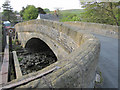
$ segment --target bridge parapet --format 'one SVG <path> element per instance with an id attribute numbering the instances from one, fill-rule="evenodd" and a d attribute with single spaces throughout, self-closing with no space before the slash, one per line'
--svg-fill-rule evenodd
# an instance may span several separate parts
<path id="1" fill-rule="evenodd" d="M 66 24 L 70 25 L 72 28 L 72 26 L 78 28 L 79 30 L 83 30 L 91 33 L 100 34 L 106 36 L 117 38 L 120 38 L 120 37 L 118 37 L 119 30 L 120 26 L 113 25 L 109 25 L 96 23 L 80 22 L 78 21 L 73 22 L 71 21 L 69 22 L 63 22 Z"/>
<path id="2" fill-rule="evenodd" d="M 88 87 L 86 88 L 93 87 L 94 85 L 95 75 L 98 61 L 100 49 L 100 44 L 99 40 L 92 35 L 91 34 L 87 34 L 84 32 L 80 32 L 71 28 L 70 27 L 69 25 L 65 25 L 62 23 L 57 22 L 53 21 L 43 20 L 33 20 L 29 21 L 17 24 L 15 27 L 18 34 L 18 38 L 21 42 L 22 46 L 25 47 L 26 43 L 32 38 L 38 38 L 42 40 L 52 49 L 56 56 L 57 56 L 58 60 L 57 62 L 35 73 L 33 73 L 22 77 L 25 78 L 30 76 L 34 76 L 34 74 L 41 73 L 50 69 L 57 66 L 57 67 L 61 67 L 59 69 L 45 76 L 47 80 L 52 86 L 50 86 L 44 81 L 44 77 L 39 78 L 37 81 L 33 81 L 28 84 L 24 85 L 24 88 L 29 87 L 29 85 L 32 85 L 32 87 L 42 88 L 51 87 L 56 88 L 75 87 L 83 88 Z M 37 87 L 35 84 L 33 83 L 37 83 Z M 17 80 L 19 81 L 21 78 Z"/>

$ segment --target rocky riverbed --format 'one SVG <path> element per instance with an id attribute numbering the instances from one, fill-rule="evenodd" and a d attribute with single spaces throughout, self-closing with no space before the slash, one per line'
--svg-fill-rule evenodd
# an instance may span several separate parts
<path id="1" fill-rule="evenodd" d="M 24 75 L 29 74 L 27 73 L 35 72 L 44 68 L 57 61 L 57 59 L 55 55 L 54 56 L 53 52 L 49 51 L 39 52 L 35 52 L 31 53 L 33 52 L 28 52 L 27 50 L 23 50 L 17 53 L 18 54 L 18 58 L 20 65 L 23 76 Z"/>

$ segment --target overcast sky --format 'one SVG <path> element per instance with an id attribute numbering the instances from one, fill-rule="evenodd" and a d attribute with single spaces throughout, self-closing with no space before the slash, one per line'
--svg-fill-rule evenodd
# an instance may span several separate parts
<path id="1" fill-rule="evenodd" d="M 10 0 L 11 4 L 12 8 L 13 6 L 14 12 L 15 10 L 20 11 L 24 5 L 25 8 L 27 5 L 33 5 L 37 7 L 40 7 L 44 9 L 45 8 L 47 8 L 51 10 L 55 10 L 55 8 L 60 8 L 64 10 L 67 9 L 80 9 L 81 8 L 79 0 Z M 2 4 L 7 0 L 0 0 L 0 7 L 2 7 Z"/>

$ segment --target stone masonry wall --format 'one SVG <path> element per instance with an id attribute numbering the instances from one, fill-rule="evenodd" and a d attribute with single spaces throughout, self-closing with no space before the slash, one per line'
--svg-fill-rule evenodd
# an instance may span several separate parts
<path id="1" fill-rule="evenodd" d="M 94 85 L 95 75 L 98 62 L 99 55 L 100 51 L 100 44 L 99 40 L 92 35 L 91 34 L 87 34 L 83 32 L 79 32 L 74 29 L 69 28 L 69 25 L 65 25 L 62 23 L 45 20 L 31 20 L 31 21 L 20 23 L 15 26 L 16 30 L 18 34 L 18 37 L 24 47 L 27 42 L 27 41 L 33 37 L 35 37 L 39 38 L 45 42 L 53 51 L 57 57 L 58 59 L 58 61 L 43 69 L 35 73 L 33 73 L 26 75 L 11 82 L 11 83 L 19 81 L 24 79 L 38 74 L 38 73 L 42 73 L 51 69 L 54 67 L 58 67 L 60 68 L 40 78 L 26 84 L 18 87 L 19 88 L 31 88 L 29 87 L 36 88 L 77 88 L 75 87 L 84 88 L 92 88 Z"/>
<path id="2" fill-rule="evenodd" d="M 120 37 L 118 37 L 118 35 L 120 27 L 119 26 L 111 25 L 101 24 L 97 23 L 93 23 L 81 22 L 76 21 L 74 22 L 63 22 L 66 24 L 70 25 L 72 28 L 72 26 L 77 28 L 75 29 L 83 30 L 87 32 L 98 34 L 100 34 L 106 36 L 112 37 L 115 38 L 119 38 L 120 39 Z"/>

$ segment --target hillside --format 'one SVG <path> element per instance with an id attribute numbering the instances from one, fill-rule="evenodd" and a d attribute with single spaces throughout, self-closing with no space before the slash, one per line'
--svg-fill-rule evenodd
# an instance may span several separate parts
<path id="1" fill-rule="evenodd" d="M 84 9 L 70 9 L 68 10 L 60 10 L 60 11 L 62 14 L 69 13 L 75 14 L 79 14 L 84 12 Z"/>
<path id="2" fill-rule="evenodd" d="M 84 9 L 69 9 L 67 10 L 60 10 L 59 13 L 64 14 L 68 13 L 75 14 L 79 14 L 84 12 Z M 51 14 L 54 14 L 54 11 L 50 11 Z"/>
<path id="3" fill-rule="evenodd" d="M 60 23 L 61 22 L 70 21 L 81 21 L 81 17 L 84 12 L 84 9 L 71 9 L 67 10 L 60 10 L 58 13 L 57 11 L 59 18 Z M 53 10 L 51 13 L 54 14 Z"/>

